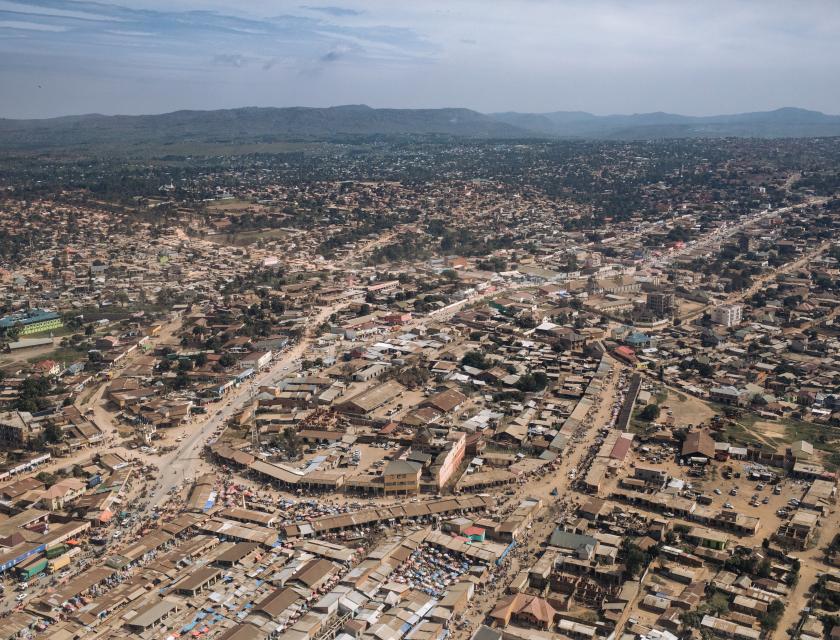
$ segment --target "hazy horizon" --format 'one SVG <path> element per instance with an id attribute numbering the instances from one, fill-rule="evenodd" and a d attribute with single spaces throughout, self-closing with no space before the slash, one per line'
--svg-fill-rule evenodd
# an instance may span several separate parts
<path id="1" fill-rule="evenodd" d="M 462 1 L 453 3 L 436 0 L 404 6 L 379 0 L 318 3 L 255 0 L 239 7 L 220 0 L 150 0 L 89 2 L 68 0 L 0 0 L 0 80 L 5 88 L 0 99 L 0 118 L 38 118 L 93 113 L 130 115 L 245 107 L 323 107 L 361 103 L 377 108 L 469 108 L 483 113 L 581 111 L 602 115 L 663 112 L 694 116 L 729 114 L 795 107 L 840 114 L 840 86 L 830 80 L 840 76 L 840 3 L 816 0 L 794 4 L 777 0 L 715 0 L 693 4 L 658 0 L 587 2 L 582 0 Z"/>
<path id="2" fill-rule="evenodd" d="M 174 109 L 167 111 L 129 113 L 120 112 L 108 113 L 97 111 L 82 113 L 71 113 L 49 116 L 26 118 L 18 118 L 0 115 L 0 119 L 15 120 L 31 119 L 36 120 L 44 120 L 67 117 L 104 116 L 150 116 L 163 115 L 180 111 L 193 111 L 198 112 L 207 111 L 245 109 L 298 108 L 324 109 L 354 106 L 365 106 L 376 109 L 410 110 L 471 108 L 458 105 L 446 105 L 438 107 L 399 107 L 377 106 L 360 103 L 355 104 L 315 105 L 243 105 L 231 107 L 224 107 L 200 109 Z M 751 112 L 727 113 L 713 113 L 691 114 L 665 112 L 658 110 L 645 112 L 625 113 L 613 112 L 595 113 L 583 110 L 568 111 L 563 109 L 543 112 L 530 112 L 514 109 L 508 109 L 503 111 L 487 112 L 478 112 L 487 115 L 510 113 L 520 113 L 525 114 L 532 113 L 536 115 L 565 112 L 570 113 L 580 112 L 585 113 L 598 117 L 646 115 L 656 113 L 666 113 L 672 115 L 703 118 L 717 116 L 738 115 Z M 785 105 L 783 106 L 751 111 L 756 113 L 771 112 L 788 108 L 809 110 L 795 105 Z M 840 113 L 833 113 L 821 112 L 825 115 L 838 116 Z"/>

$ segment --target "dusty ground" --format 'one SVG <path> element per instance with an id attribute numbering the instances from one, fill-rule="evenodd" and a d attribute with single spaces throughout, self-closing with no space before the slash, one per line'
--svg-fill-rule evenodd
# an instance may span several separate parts
<path id="1" fill-rule="evenodd" d="M 569 477 L 569 470 L 578 468 L 586 452 L 593 446 L 599 428 L 608 423 L 617 391 L 618 373 L 620 366 L 616 364 L 600 398 L 596 401 L 594 413 L 585 421 L 583 433 L 569 444 L 555 470 L 531 479 L 521 485 L 515 485 L 514 496 L 499 495 L 499 509 L 503 512 L 514 507 L 524 498 L 541 498 L 545 506 L 530 530 L 511 553 L 499 576 L 487 589 L 480 591 L 470 604 L 464 615 L 465 625 L 453 630 L 453 640 L 462 640 L 469 637 L 483 621 L 486 615 L 506 593 L 507 586 L 520 569 L 532 565 L 537 559 L 543 543 L 556 525 L 557 518 L 565 513 L 571 515 L 576 503 L 586 498 L 571 490 L 572 481 Z M 560 495 L 555 497 L 550 494 L 555 487 Z"/>
<path id="2" fill-rule="evenodd" d="M 704 401 L 684 393 L 679 392 L 669 389 L 667 399 L 661 408 L 665 414 L 669 413 L 674 417 L 675 424 L 681 425 L 687 424 L 696 425 L 709 421 L 717 412 Z"/>

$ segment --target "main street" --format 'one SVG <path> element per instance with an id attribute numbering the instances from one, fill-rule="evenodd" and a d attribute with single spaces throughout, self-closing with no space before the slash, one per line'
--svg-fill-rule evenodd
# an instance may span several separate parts
<path id="1" fill-rule="evenodd" d="M 322 308 L 318 313 L 308 319 L 306 330 L 299 341 L 283 353 L 266 371 L 243 383 L 218 403 L 214 403 L 211 408 L 212 413 L 202 420 L 175 450 L 159 458 L 156 462 L 160 468 L 160 476 L 149 501 L 149 508 L 155 508 L 164 502 L 171 491 L 186 482 L 193 480 L 200 465 L 200 455 L 203 448 L 214 432 L 224 426 L 228 420 L 250 403 L 260 387 L 273 385 L 290 374 L 300 369 L 300 360 L 317 338 L 316 328 L 332 315 L 351 302 L 343 302 Z"/>

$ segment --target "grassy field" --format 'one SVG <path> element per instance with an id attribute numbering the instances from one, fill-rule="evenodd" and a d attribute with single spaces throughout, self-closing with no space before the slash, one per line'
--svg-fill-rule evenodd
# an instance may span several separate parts
<path id="1" fill-rule="evenodd" d="M 774 449 L 801 440 L 811 443 L 817 451 L 821 452 L 825 466 L 834 469 L 840 467 L 840 428 L 817 424 L 792 418 L 782 418 L 772 422 L 752 412 L 745 412 L 732 424 L 728 424 L 724 432 L 731 443 L 758 444 L 767 449 Z"/>
<path id="2" fill-rule="evenodd" d="M 47 359 L 55 361 L 59 363 L 69 363 L 80 360 L 87 360 L 88 356 L 87 351 L 70 346 L 59 347 L 49 352 L 28 359 L 27 361 L 33 364 Z"/>
<path id="3" fill-rule="evenodd" d="M 248 200 L 234 198 L 230 199 L 219 200 L 207 203 L 207 209 L 211 211 L 240 211 L 245 210 L 255 205 Z"/>
<path id="4" fill-rule="evenodd" d="M 264 240 L 269 241 L 283 238 L 287 234 L 284 230 L 277 229 L 264 230 L 257 230 L 232 233 L 227 233 L 205 236 L 204 239 L 219 244 L 241 246 L 247 246 L 252 244 L 259 240 Z"/>

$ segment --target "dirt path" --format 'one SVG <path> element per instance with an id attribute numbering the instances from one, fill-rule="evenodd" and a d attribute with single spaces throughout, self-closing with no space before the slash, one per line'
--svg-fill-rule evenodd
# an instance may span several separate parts
<path id="1" fill-rule="evenodd" d="M 322 308 L 318 313 L 308 319 L 306 331 L 300 341 L 284 353 L 269 369 L 246 384 L 242 385 L 218 404 L 214 404 L 208 413 L 173 452 L 159 458 L 155 462 L 162 470 L 149 502 L 149 510 L 165 502 L 170 491 L 194 479 L 203 466 L 200 454 L 206 442 L 214 431 L 223 425 L 236 413 L 246 406 L 257 392 L 260 386 L 271 386 L 300 367 L 299 361 L 308 349 L 316 340 L 315 329 L 331 315 L 352 302 L 348 301 Z"/>
<path id="2" fill-rule="evenodd" d="M 571 490 L 573 481 L 569 476 L 569 472 L 580 467 L 584 457 L 595 444 L 599 429 L 608 423 L 611 417 L 612 405 L 618 391 L 618 381 L 621 365 L 613 362 L 613 369 L 595 403 L 596 409 L 584 423 L 582 432 L 570 442 L 557 469 L 535 478 L 518 487 L 514 496 L 504 498 L 500 503 L 500 511 L 513 508 L 524 498 L 540 498 L 545 505 L 528 530 L 508 557 L 499 575 L 486 590 L 479 592 L 469 606 L 464 615 L 465 624 L 453 630 L 453 640 L 464 640 L 474 632 L 500 599 L 504 597 L 511 581 L 520 570 L 531 566 L 538 558 L 543 545 L 561 518 L 571 517 L 580 501 L 580 496 Z M 555 488 L 559 496 L 550 495 Z"/>
<path id="3" fill-rule="evenodd" d="M 786 606 L 779 623 L 772 636 L 772 640 L 782 640 L 791 636 L 788 630 L 798 624 L 804 608 L 808 606 L 809 591 L 819 576 L 829 568 L 822 561 L 823 552 L 819 547 L 800 554 L 793 554 L 800 558 L 800 571 L 799 580 L 796 586 L 787 598 Z"/>

